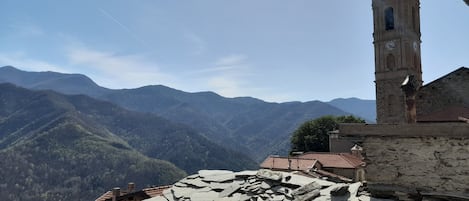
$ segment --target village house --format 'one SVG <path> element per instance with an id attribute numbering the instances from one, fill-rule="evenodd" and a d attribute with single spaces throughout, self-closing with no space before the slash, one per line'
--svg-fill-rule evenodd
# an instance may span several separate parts
<path id="1" fill-rule="evenodd" d="M 355 145 L 352 149 L 352 153 L 336 153 L 314 152 L 310 152 L 304 153 L 294 156 L 283 157 L 279 156 L 270 156 L 263 161 L 260 165 L 260 168 L 278 171 L 293 172 L 301 172 L 314 177 L 327 177 L 331 180 L 337 181 L 338 180 L 345 182 L 361 181 L 365 181 L 365 170 L 364 172 L 365 163 L 362 159 L 361 154 L 361 147 Z"/>
<path id="2" fill-rule="evenodd" d="M 96 199 L 95 201 L 141 201 L 150 198 L 158 196 L 161 196 L 164 190 L 171 188 L 171 186 L 165 186 L 151 187 L 145 188 L 141 190 L 136 191 L 135 188 L 135 184 L 133 183 L 129 183 L 127 189 L 123 190 L 120 189 L 122 188 L 117 187 L 112 189 L 112 191 L 108 191 Z"/>

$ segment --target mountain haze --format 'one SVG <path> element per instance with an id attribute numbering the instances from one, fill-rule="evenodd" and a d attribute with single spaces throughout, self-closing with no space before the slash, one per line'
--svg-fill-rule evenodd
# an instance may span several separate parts
<path id="1" fill-rule="evenodd" d="M 82 85 L 77 88 L 57 87 L 55 86 L 73 86 L 75 74 L 66 74 L 47 72 L 43 72 L 40 78 L 36 78 L 36 85 L 32 82 L 27 85 L 11 78 L 6 74 L 12 74 L 23 79 L 28 79 L 42 73 L 26 72 L 10 67 L 2 67 L 0 71 L 0 81 L 13 83 L 25 87 L 35 89 L 49 89 L 68 94 L 84 94 L 99 99 L 108 101 L 130 110 L 148 113 L 153 113 L 172 121 L 182 123 L 194 128 L 202 135 L 221 146 L 245 153 L 255 160 L 260 161 L 270 154 L 286 154 L 290 147 L 290 135 L 302 122 L 325 115 L 340 115 L 357 114 L 355 110 L 344 111 L 344 107 L 340 109 L 330 104 L 318 101 L 303 102 L 271 103 L 250 97 L 232 98 L 226 98 L 212 92 L 189 93 L 160 85 L 148 86 L 132 89 L 111 90 L 101 87 L 94 83 L 89 84 L 90 79 L 81 78 Z M 44 85 L 40 83 L 50 83 L 52 79 L 57 84 L 51 85 Z M 10 72 L 4 74 L 5 68 Z M 341 106 L 347 104 L 337 104 Z"/>
<path id="2" fill-rule="evenodd" d="M 225 149 L 209 141 L 186 126 L 174 123 L 151 114 L 144 114 L 126 110 L 105 101 L 99 101 L 83 95 L 67 96 L 50 91 L 32 91 L 9 84 L 0 84 L 0 156 L 1 170 L 0 195 L 7 195 L 13 200 L 64 200 L 77 200 L 81 193 L 88 200 L 115 186 L 121 186 L 132 180 L 142 187 L 148 185 L 169 184 L 185 176 L 184 170 L 191 174 L 200 169 L 230 169 L 237 170 L 255 168 L 256 164 L 245 156 Z M 29 189 L 27 193 L 22 193 L 25 189 Z"/>

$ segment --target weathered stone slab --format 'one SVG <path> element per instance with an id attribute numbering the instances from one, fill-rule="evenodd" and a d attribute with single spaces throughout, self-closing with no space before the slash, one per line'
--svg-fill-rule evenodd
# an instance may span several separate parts
<path id="1" fill-rule="evenodd" d="M 357 183 L 350 184 L 348 190 L 350 194 L 350 199 L 356 199 L 357 197 L 358 192 L 360 187 L 361 187 L 362 183 L 361 182 L 357 182 Z"/>
<path id="2" fill-rule="evenodd" d="M 168 201 L 165 197 L 161 196 L 156 196 L 158 197 L 154 197 L 146 200 L 147 201 Z"/>
<path id="3" fill-rule="evenodd" d="M 235 174 L 236 176 L 243 177 L 256 176 L 258 171 L 254 171 L 246 170 L 247 171 L 236 172 Z"/>
<path id="4" fill-rule="evenodd" d="M 175 199 L 171 189 L 167 189 L 163 191 L 163 196 L 169 201 L 174 201 Z"/>
<path id="5" fill-rule="evenodd" d="M 225 189 L 221 192 L 220 191 L 219 197 L 227 197 L 231 195 L 237 191 L 242 187 L 241 185 L 233 184 L 232 185 Z"/>
<path id="6" fill-rule="evenodd" d="M 258 177 L 271 180 L 278 181 L 282 180 L 283 174 L 279 172 L 276 172 L 264 169 L 262 169 L 257 172 L 257 177 Z"/>
<path id="7" fill-rule="evenodd" d="M 200 177 L 205 177 L 213 175 L 229 174 L 233 174 L 233 171 L 223 170 L 201 170 L 197 172 Z"/>
<path id="8" fill-rule="evenodd" d="M 216 182 L 211 182 L 209 185 L 210 188 L 214 190 L 223 190 L 231 186 L 232 184 L 232 182 L 225 182 L 227 183 L 221 182 L 222 183 Z"/>
<path id="9" fill-rule="evenodd" d="M 208 175 L 204 177 L 202 177 L 202 181 L 209 182 L 222 182 L 233 181 L 235 179 L 235 175 L 232 173 L 229 173 L 225 174 L 220 174 Z"/>
<path id="10" fill-rule="evenodd" d="M 188 178 L 184 179 L 178 182 L 179 183 L 187 184 L 186 186 L 186 188 L 188 184 L 189 185 L 199 188 L 201 188 L 209 186 L 209 183 L 207 182 L 202 181 L 200 178 L 192 179 L 186 179 Z M 180 187 L 181 187 L 183 186 L 178 186 Z M 175 185 L 177 186 L 179 185 Z"/>
<path id="11" fill-rule="evenodd" d="M 298 201 L 304 201 L 311 200 L 319 196 L 320 194 L 320 193 L 319 189 L 315 189 L 317 190 L 310 191 L 305 194 L 296 196 L 294 196 L 295 199 L 293 200 Z"/>
<path id="12" fill-rule="evenodd" d="M 293 191 L 292 194 L 295 197 L 306 194 L 313 191 L 318 190 L 318 196 L 320 192 L 319 189 L 321 189 L 321 185 L 315 182 L 312 182 L 299 188 Z"/>
<path id="13" fill-rule="evenodd" d="M 172 193 L 174 196 L 174 197 L 178 199 L 183 198 L 189 198 L 189 196 L 193 193 L 197 192 L 197 189 L 189 188 L 184 188 L 173 186 L 171 189 Z"/>
<path id="14" fill-rule="evenodd" d="M 219 193 L 212 191 L 208 191 L 210 192 L 197 192 L 190 195 L 190 201 L 214 201 L 218 200 Z"/>

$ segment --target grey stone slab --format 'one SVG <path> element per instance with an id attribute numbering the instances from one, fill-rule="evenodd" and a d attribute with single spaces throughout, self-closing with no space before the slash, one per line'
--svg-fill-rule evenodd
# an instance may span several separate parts
<path id="1" fill-rule="evenodd" d="M 178 199 L 183 198 L 187 198 L 193 193 L 197 192 L 197 189 L 189 188 L 184 188 L 173 186 L 171 189 L 172 193 L 174 196 L 174 197 Z"/>
<path id="2" fill-rule="evenodd" d="M 171 189 L 167 189 L 163 191 L 163 196 L 169 201 L 174 201 L 175 199 L 174 195 L 173 194 Z"/>
<path id="3" fill-rule="evenodd" d="M 256 170 L 257 171 L 245 170 L 247 171 L 236 172 L 235 174 L 236 176 L 245 177 L 256 176 L 258 171 Z"/>
<path id="4" fill-rule="evenodd" d="M 184 183 L 178 182 L 176 183 L 172 186 L 183 187 L 187 187 L 188 185 Z"/>
<path id="5" fill-rule="evenodd" d="M 203 178 L 204 177 L 214 175 L 229 174 L 233 174 L 233 171 L 223 170 L 200 170 L 199 172 L 198 170 L 198 175 Z"/>
<path id="6" fill-rule="evenodd" d="M 236 178 L 235 177 L 234 173 L 227 173 L 225 174 L 220 174 L 208 175 L 202 178 L 203 181 L 208 182 L 223 182 L 232 181 Z"/>
<path id="7" fill-rule="evenodd" d="M 305 194 L 296 196 L 294 196 L 295 199 L 293 200 L 298 201 L 303 201 L 312 200 L 320 195 L 320 193 L 319 189 L 315 189 L 317 190 L 310 191 Z"/>
<path id="8" fill-rule="evenodd" d="M 362 184 L 361 182 L 357 182 L 357 183 L 350 184 L 348 190 L 350 194 L 350 199 L 354 199 L 358 197 L 357 196 L 359 189 L 360 188 Z"/>
<path id="9" fill-rule="evenodd" d="M 199 178 L 199 175 L 197 174 L 192 174 L 194 175 L 190 175 L 185 178 L 187 179 L 192 179 Z"/>
<path id="10" fill-rule="evenodd" d="M 197 192 L 190 195 L 190 201 L 213 201 L 218 200 L 218 193 L 213 191 L 209 191 L 211 192 Z"/>
<path id="11" fill-rule="evenodd" d="M 219 197 L 227 197 L 231 195 L 237 191 L 243 186 L 240 185 L 234 184 L 225 189 L 221 192 L 220 191 Z"/>
<path id="12" fill-rule="evenodd" d="M 322 186 L 320 185 L 316 182 L 312 182 L 299 188 L 293 191 L 292 194 L 293 195 L 296 197 L 297 196 L 307 194 L 316 190 L 318 190 L 318 194 L 320 193 L 319 189 L 320 190 Z"/>
<path id="13" fill-rule="evenodd" d="M 271 180 L 277 181 L 281 181 L 283 177 L 282 173 L 281 172 L 277 172 L 264 169 L 262 169 L 257 172 L 257 177 L 258 177 Z"/>
<path id="14" fill-rule="evenodd" d="M 157 196 L 157 197 L 150 198 L 148 199 L 143 200 L 145 201 L 168 201 L 165 197 L 161 196 Z"/>
<path id="15" fill-rule="evenodd" d="M 275 201 L 282 201 L 286 199 L 287 198 L 283 195 L 274 195 L 272 199 L 270 200 Z"/>
<path id="16" fill-rule="evenodd" d="M 210 188 L 214 190 L 223 190 L 229 187 L 234 183 L 232 182 L 223 183 L 215 182 L 211 182 L 209 185 Z"/>
<path id="17" fill-rule="evenodd" d="M 331 201 L 332 200 L 330 196 L 318 196 L 320 197 L 316 197 L 313 201 Z M 336 201 L 335 199 L 334 201 Z"/>
<path id="18" fill-rule="evenodd" d="M 261 188 L 264 189 L 270 189 L 272 186 L 273 185 L 269 182 L 263 181 L 260 185 Z"/>
<path id="19" fill-rule="evenodd" d="M 209 183 L 201 180 L 200 178 L 195 178 L 197 179 L 183 179 L 177 183 L 181 183 L 196 187 L 201 188 L 209 186 Z"/>

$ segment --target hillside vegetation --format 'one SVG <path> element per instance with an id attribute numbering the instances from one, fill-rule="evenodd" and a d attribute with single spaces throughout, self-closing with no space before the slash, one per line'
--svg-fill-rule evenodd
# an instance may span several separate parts
<path id="1" fill-rule="evenodd" d="M 186 175 L 200 169 L 229 169 L 238 170 L 256 167 L 256 164 L 245 156 L 225 149 L 211 142 L 185 126 L 176 124 L 153 115 L 128 111 L 110 103 L 96 100 L 82 95 L 66 96 L 50 91 L 31 91 L 8 84 L 0 84 L 0 167 L 0 195 L 7 200 L 90 200 L 115 186 L 122 186 L 131 181 L 140 186 L 170 184 Z"/>

